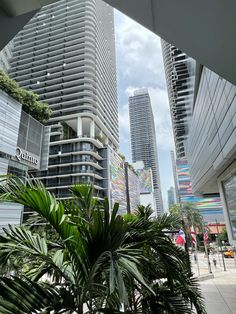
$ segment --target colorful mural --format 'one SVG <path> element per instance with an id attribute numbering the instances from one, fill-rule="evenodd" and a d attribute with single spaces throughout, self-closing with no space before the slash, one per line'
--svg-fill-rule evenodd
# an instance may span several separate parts
<path id="1" fill-rule="evenodd" d="M 187 159 L 177 159 L 176 163 L 177 175 L 179 188 L 179 192 L 180 202 L 184 203 L 188 202 L 193 203 L 195 208 L 198 209 L 203 216 L 205 221 L 215 221 L 215 219 L 219 221 L 223 221 L 223 211 L 221 201 L 219 195 L 212 195 L 208 197 L 204 197 L 201 195 L 194 195 L 192 191 L 191 180 L 190 178 L 189 167 Z"/>
<path id="2" fill-rule="evenodd" d="M 145 168 L 147 169 L 143 169 L 137 170 L 137 173 L 139 178 L 140 190 L 140 194 L 148 194 L 153 192 L 152 181 L 152 175 L 151 168 Z"/>
<path id="3" fill-rule="evenodd" d="M 111 179 L 110 188 L 110 195 L 112 206 L 117 202 L 120 204 L 119 209 L 119 214 L 125 214 L 127 210 L 126 201 L 127 203 L 126 196 L 125 174 L 124 165 L 124 163 L 120 156 L 114 151 L 111 149 L 109 155 L 110 153 L 110 175 Z"/>
<path id="4" fill-rule="evenodd" d="M 192 192 L 189 169 L 188 163 L 186 159 L 178 159 L 176 162 L 177 173 L 179 189 L 179 195 L 181 199 L 181 202 L 190 202 L 194 201 L 194 196 Z"/>
<path id="5" fill-rule="evenodd" d="M 130 207 L 131 211 L 136 210 L 138 205 L 140 205 L 140 191 L 139 178 L 137 174 L 132 170 L 128 168 L 128 179 L 129 189 L 130 203 Z"/>

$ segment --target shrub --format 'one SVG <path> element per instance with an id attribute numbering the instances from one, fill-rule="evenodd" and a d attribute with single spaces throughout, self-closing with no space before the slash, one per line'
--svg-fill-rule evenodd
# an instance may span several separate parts
<path id="1" fill-rule="evenodd" d="M 22 104 L 22 110 L 31 115 L 37 120 L 42 123 L 46 123 L 50 117 L 52 112 L 47 103 L 40 102 L 39 100 L 39 96 L 33 92 L 32 91 L 28 91 L 24 89 L 19 87 L 17 83 L 12 79 L 9 78 L 4 72 L 0 70 L 0 88 L 4 91 L 10 96 Z"/>

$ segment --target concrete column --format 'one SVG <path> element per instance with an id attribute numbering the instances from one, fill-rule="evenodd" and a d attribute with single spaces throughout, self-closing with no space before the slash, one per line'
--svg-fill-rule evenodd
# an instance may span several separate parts
<path id="1" fill-rule="evenodd" d="M 78 137 L 82 137 L 82 119 L 79 115 L 79 117 L 77 117 L 77 135 Z"/>
<path id="2" fill-rule="evenodd" d="M 90 122 L 90 138 L 95 138 L 95 124 L 93 120 Z"/>

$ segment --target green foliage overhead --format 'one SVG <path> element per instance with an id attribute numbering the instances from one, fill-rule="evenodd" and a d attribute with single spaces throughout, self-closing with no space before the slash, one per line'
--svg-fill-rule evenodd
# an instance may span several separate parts
<path id="1" fill-rule="evenodd" d="M 0 237 L 0 268 L 2 272 L 0 279 L 0 313 L 17 313 L 21 314 L 32 313 L 71 313 L 85 314 L 114 313 L 173 314 L 192 313 L 194 307 L 197 314 L 206 314 L 197 282 L 192 273 L 188 254 L 172 243 L 165 231 L 171 228 L 177 216 L 165 215 L 156 219 L 150 217 L 152 213 L 150 207 L 140 206 L 136 213 L 125 218 L 118 215 L 119 203 L 110 208 L 107 198 L 103 201 L 96 200 L 93 196 L 93 187 L 89 185 L 76 185 L 71 190 L 74 194 L 75 199 L 65 202 L 57 200 L 38 180 L 25 182 L 15 178 L 8 178 L 6 183 L 0 186 L 0 200 L 17 202 L 32 209 L 47 222 L 47 227 L 44 232 L 37 233 L 37 229 L 27 226 L 11 227 Z M 50 227 L 50 232 L 51 237 L 46 235 Z M 126 310 L 121 312 L 121 306 Z"/>
<path id="2" fill-rule="evenodd" d="M 135 170 L 133 166 L 132 165 L 128 163 L 128 166 L 131 171 L 135 172 Z"/>
<path id="3" fill-rule="evenodd" d="M 50 117 L 52 112 L 47 103 L 40 102 L 39 100 L 39 96 L 31 91 L 29 91 L 19 87 L 17 83 L 12 79 L 10 79 L 1 69 L 0 71 L 0 88 L 4 91 L 10 96 L 22 104 L 22 108 L 25 112 L 30 114 L 31 115 L 37 120 L 42 123 L 43 123 L 47 122 Z"/>
<path id="4" fill-rule="evenodd" d="M 119 153 L 118 152 L 119 157 L 123 160 L 125 160 L 125 156 L 123 154 Z"/>

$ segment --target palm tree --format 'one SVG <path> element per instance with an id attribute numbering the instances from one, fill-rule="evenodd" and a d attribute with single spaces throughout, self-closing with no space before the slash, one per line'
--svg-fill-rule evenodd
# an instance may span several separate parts
<path id="1" fill-rule="evenodd" d="M 195 231 L 196 230 L 198 234 L 201 234 L 204 226 L 207 228 L 204 223 L 203 217 L 200 213 L 199 210 L 196 209 L 192 203 L 184 203 L 182 204 L 176 204 L 172 206 L 169 210 L 171 214 L 175 215 L 180 218 L 179 228 L 183 228 L 187 236 L 187 243 L 192 245 L 191 234 L 191 227 L 193 226 Z"/>
<path id="2" fill-rule="evenodd" d="M 120 205 L 116 204 L 111 210 L 107 199 L 101 202 L 93 198 L 93 187 L 89 185 L 75 185 L 71 190 L 75 197 L 71 202 L 63 202 L 58 200 L 46 190 L 42 183 L 36 180 L 27 180 L 26 184 L 19 179 L 11 178 L 6 185 L 1 187 L 1 200 L 17 202 L 34 210 L 40 218 L 48 224 L 44 232 L 28 226 L 10 227 L 0 239 L 0 266 L 5 270 L 5 274 L 0 276 L 0 313 L 8 314 L 16 313 L 20 314 L 37 313 L 123 313 L 120 309 L 124 307 L 126 313 L 191 313 L 191 308 L 195 307 L 198 314 L 205 313 L 203 301 L 196 282 L 192 276 L 188 255 L 173 244 L 163 230 L 169 229 L 173 222 L 173 217 L 165 216 L 156 220 L 150 219 L 150 209 L 137 212 L 128 222 L 116 214 Z"/>
<path id="3" fill-rule="evenodd" d="M 202 230 L 203 222 L 203 217 L 200 213 L 194 206 L 192 203 L 184 203 L 182 204 L 176 204 L 171 207 L 169 211 L 171 213 L 176 215 L 183 219 L 184 218 L 188 228 L 189 230 L 191 226 L 194 226 L 195 229 Z"/>
<path id="4" fill-rule="evenodd" d="M 198 287 L 196 279 L 192 276 L 189 258 L 188 254 L 178 247 L 173 244 L 167 234 L 165 234 L 165 230 L 169 230 L 174 228 L 179 225 L 180 221 L 179 217 L 175 215 L 165 215 L 157 217 L 156 219 L 152 218 L 152 212 L 149 206 L 139 206 L 135 214 L 133 221 L 130 225 L 130 234 L 136 233 L 136 242 L 144 242 L 144 258 L 142 272 L 145 280 L 150 283 L 155 295 L 148 292 L 142 293 L 138 292 L 139 297 L 136 301 L 136 307 L 140 309 L 139 313 L 192 313 L 192 307 L 196 307 L 197 313 L 205 313 Z M 137 313 L 132 311 L 130 313 Z"/>

